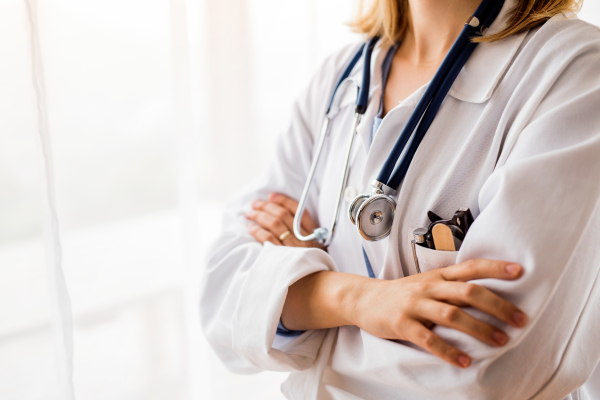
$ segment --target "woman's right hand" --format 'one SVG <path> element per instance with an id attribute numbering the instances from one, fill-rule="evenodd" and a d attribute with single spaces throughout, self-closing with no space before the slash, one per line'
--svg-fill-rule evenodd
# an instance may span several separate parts
<path id="1" fill-rule="evenodd" d="M 523 273 L 522 266 L 512 263 L 479 259 L 394 280 L 364 280 L 351 297 L 351 305 L 348 318 L 351 323 L 376 336 L 383 338 L 409 341 L 425 349 L 431 353 L 454 365 L 465 368 L 470 365 L 471 359 L 467 354 L 447 343 L 430 329 L 435 324 L 461 331 L 490 345 L 498 347 L 506 344 L 509 338 L 503 331 L 468 314 L 460 307 L 474 307 L 514 327 L 523 327 L 527 321 L 526 315 L 514 305 L 481 286 L 467 282 L 476 279 L 492 278 L 506 280 L 517 280 Z"/>
<path id="2" fill-rule="evenodd" d="M 380 338 L 410 341 L 451 364 L 465 369 L 472 361 L 468 354 L 449 344 L 431 330 L 434 325 L 440 325 L 463 332 L 492 346 L 499 347 L 507 344 L 508 336 L 503 331 L 466 313 L 462 307 L 474 307 L 514 327 L 523 327 L 528 322 L 525 314 L 514 305 L 485 288 L 469 281 L 477 279 L 493 278 L 504 280 L 517 280 L 524 272 L 520 265 L 508 262 L 479 259 L 394 280 L 379 280 L 353 274 L 330 271 L 317 272 L 304 277 L 289 287 L 281 318 L 283 325 L 290 330 L 303 330 L 322 329 L 348 325 L 354 325 Z"/>

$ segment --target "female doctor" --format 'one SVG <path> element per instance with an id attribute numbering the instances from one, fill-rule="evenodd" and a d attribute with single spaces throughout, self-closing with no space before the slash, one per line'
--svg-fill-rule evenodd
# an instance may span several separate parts
<path id="1" fill-rule="evenodd" d="M 580 399 L 582 386 L 592 374 L 600 359 L 600 286 L 597 282 L 600 260 L 600 31 L 575 17 L 576 0 L 376 0 L 363 10 L 353 25 L 372 43 L 371 59 L 351 67 L 345 83 L 335 88 L 355 54 L 363 61 L 367 52 L 354 44 L 334 54 L 326 61 L 295 105 L 290 126 L 279 138 L 276 157 L 270 168 L 231 203 L 225 216 L 224 229 L 208 256 L 201 306 L 202 327 L 213 349 L 230 370 L 244 374 L 266 370 L 292 372 L 281 388 L 288 399 Z M 465 21 L 479 32 L 468 39 L 481 42 L 458 68 L 397 186 L 384 188 L 395 205 L 388 237 L 370 241 L 345 214 L 356 195 L 374 193 L 370 183 L 381 176 L 383 164 L 430 92 L 447 56 L 463 34 Z M 429 225 L 428 210 L 448 219 L 459 208 L 470 208 L 475 219 L 458 251 L 444 251 L 411 245 L 414 229 Z M 329 132 L 312 180 L 298 236 L 308 235 L 320 226 L 331 226 L 345 169 L 350 134 L 356 136 L 335 231 L 324 242 L 297 240 L 292 223 L 320 143 L 320 135 L 325 115 L 329 121 Z M 489 27 L 471 17 L 485 4 L 501 4 Z M 356 118 L 356 83 L 364 89 L 365 68 L 369 79 L 364 112 Z M 427 117 L 416 115 L 422 125 Z"/>

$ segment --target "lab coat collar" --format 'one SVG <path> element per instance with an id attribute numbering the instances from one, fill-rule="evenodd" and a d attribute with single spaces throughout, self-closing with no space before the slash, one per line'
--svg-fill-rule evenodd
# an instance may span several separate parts
<path id="1" fill-rule="evenodd" d="M 489 100 L 498 84 L 514 58 L 525 37 L 526 33 L 521 33 L 493 43 L 485 43 L 478 45 L 453 84 L 448 94 L 459 100 L 474 103 L 482 103 Z M 389 47 L 378 44 L 376 48 L 377 54 L 372 65 L 373 77 L 371 94 L 375 96 L 372 100 L 376 109 L 378 107 L 382 81 L 381 66 Z M 487 35 L 495 34 L 501 31 L 507 26 L 510 15 L 516 4 L 516 0 L 506 0 L 497 18 L 488 30 Z"/>
<path id="2" fill-rule="evenodd" d="M 526 34 L 522 33 L 507 38 L 498 42 L 479 44 L 457 77 L 448 94 L 459 100 L 474 103 L 482 103 L 489 100 L 505 72 L 508 68 L 524 39 Z M 510 16 L 510 11 L 516 6 L 516 0 L 506 0 L 498 16 L 487 32 L 488 35 L 500 32 L 506 27 Z"/>
<path id="3" fill-rule="evenodd" d="M 482 103 L 489 100 L 498 84 L 514 58 L 527 33 L 521 33 L 497 42 L 479 44 L 457 77 L 448 94 L 459 100 L 474 103 Z M 370 92 L 372 107 L 377 109 L 379 105 L 382 81 L 381 67 L 389 46 L 382 46 L 380 41 L 375 48 L 372 63 L 372 79 Z M 507 26 L 510 15 L 516 4 L 516 0 L 506 0 L 498 16 L 487 32 L 487 36 L 499 32 Z M 358 78 L 362 72 L 362 68 L 358 68 L 355 74 Z M 349 100 L 354 102 L 354 97 Z"/>
<path id="4" fill-rule="evenodd" d="M 451 88 L 448 94 L 459 100 L 472 103 L 482 103 L 489 100 L 505 72 L 507 70 L 525 37 L 526 33 L 522 33 L 507 38 L 499 42 L 479 44 L 461 71 Z M 373 120 L 377 113 L 381 96 L 382 84 L 382 65 L 389 47 L 382 45 L 380 41 L 374 49 L 371 67 L 372 75 L 369 93 L 369 106 L 366 112 L 357 128 L 357 133 L 365 152 L 368 153 L 372 140 Z M 498 33 L 506 27 L 511 11 L 516 6 L 516 0 L 506 0 L 504 5 L 495 21 L 490 27 L 487 34 Z M 329 114 L 334 115 L 345 106 L 354 103 L 356 96 L 356 90 L 346 92 L 339 106 Z M 405 100 L 402 104 L 416 103 L 422 94 L 423 87 Z M 362 66 L 356 69 L 350 77 L 359 81 L 362 74 Z"/>

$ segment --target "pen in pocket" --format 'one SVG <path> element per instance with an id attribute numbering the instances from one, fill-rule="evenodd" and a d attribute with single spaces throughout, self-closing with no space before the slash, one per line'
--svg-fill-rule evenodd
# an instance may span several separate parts
<path id="1" fill-rule="evenodd" d="M 428 228 L 418 228 L 413 233 L 413 239 L 411 243 L 417 272 L 421 273 L 418 261 L 416 246 L 420 246 L 434 250 L 443 251 L 457 251 L 459 250 L 470 227 L 474 220 L 471 212 L 469 208 L 461 208 L 455 212 L 452 218 L 445 220 L 431 211 L 427 213 L 431 223 Z"/>

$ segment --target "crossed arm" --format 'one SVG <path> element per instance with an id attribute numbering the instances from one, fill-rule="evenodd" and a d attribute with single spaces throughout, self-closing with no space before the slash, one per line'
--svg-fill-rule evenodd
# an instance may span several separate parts
<path id="1" fill-rule="evenodd" d="M 466 313 L 462 308 L 469 306 L 480 310 L 514 327 L 523 327 L 528 322 L 525 314 L 512 304 L 485 288 L 468 282 L 477 279 L 492 278 L 506 280 L 517 280 L 524 272 L 520 265 L 500 261 L 484 260 L 473 260 L 456 265 L 390 281 L 372 279 L 357 275 L 330 271 L 316 272 L 301 279 L 289 287 L 282 314 L 282 322 L 288 329 L 297 330 L 322 329 L 348 325 L 355 325 L 380 338 L 410 341 L 455 366 L 466 369 L 471 363 L 471 356 L 448 343 L 429 329 L 436 324 L 466 333 L 489 345 L 497 347 L 504 346 L 508 341 L 508 336 L 501 330 Z M 253 203 L 253 209 L 245 216 L 255 224 L 248 224 L 248 230 L 259 242 L 296 247 L 321 247 L 317 242 L 301 242 L 292 235 L 287 235 L 283 240 L 279 239 L 283 233 L 292 230 L 292 224 L 297 205 L 295 200 L 280 194 L 271 194 L 268 201 L 258 200 Z M 310 215 L 305 212 L 302 222 L 302 229 L 309 232 L 315 229 L 316 225 Z"/>

